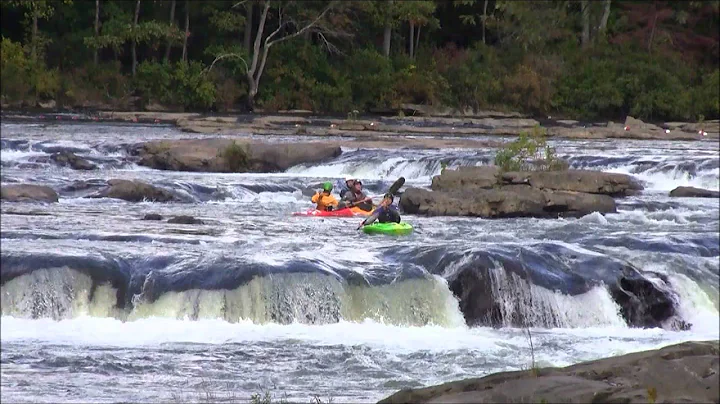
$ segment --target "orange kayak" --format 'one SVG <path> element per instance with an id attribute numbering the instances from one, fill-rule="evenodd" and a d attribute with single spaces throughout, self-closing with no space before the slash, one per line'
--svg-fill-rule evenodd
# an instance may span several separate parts
<path id="1" fill-rule="evenodd" d="M 345 208 L 332 211 L 322 211 L 315 209 L 311 209 L 305 212 L 294 212 L 293 215 L 296 216 L 308 216 L 331 217 L 342 217 L 365 216 L 369 216 L 373 211 L 365 211 L 356 206 L 351 208 Z"/>

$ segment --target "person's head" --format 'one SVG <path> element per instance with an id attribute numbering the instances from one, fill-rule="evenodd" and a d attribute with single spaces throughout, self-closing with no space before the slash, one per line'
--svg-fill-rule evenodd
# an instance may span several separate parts
<path id="1" fill-rule="evenodd" d="M 324 193 L 328 195 L 330 194 L 333 188 L 332 184 L 329 182 L 325 182 L 322 188 Z"/>
<path id="2" fill-rule="evenodd" d="M 354 188 L 355 192 L 359 192 L 362 191 L 362 182 L 358 180 L 356 180 L 353 185 L 353 190 Z"/>
<path id="3" fill-rule="evenodd" d="M 349 176 L 345 177 L 345 182 L 348 187 L 348 188 L 352 188 L 354 184 L 357 181 L 353 178 L 354 177 Z"/>
<path id="4" fill-rule="evenodd" d="M 386 206 L 388 206 L 392 204 L 394 200 L 394 199 L 393 195 L 388 193 L 384 195 L 382 201 L 381 200 L 381 205 Z"/>

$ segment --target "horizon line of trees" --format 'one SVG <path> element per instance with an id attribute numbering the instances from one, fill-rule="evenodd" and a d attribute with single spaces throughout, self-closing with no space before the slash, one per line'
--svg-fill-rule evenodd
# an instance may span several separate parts
<path id="1" fill-rule="evenodd" d="M 266 110 L 303 109 L 329 113 L 396 110 L 409 103 L 465 109 L 496 109 L 583 119 L 614 118 L 629 114 L 644 119 L 712 119 L 720 117 L 719 39 L 720 1 L 682 1 L 555 0 L 537 1 L 475 0 L 345 0 L 197 0 L 13 0 L 2 3 L 1 95 L 4 104 L 30 105 L 54 99 L 60 106 L 146 107 L 152 104 L 197 111 L 262 108 Z"/>

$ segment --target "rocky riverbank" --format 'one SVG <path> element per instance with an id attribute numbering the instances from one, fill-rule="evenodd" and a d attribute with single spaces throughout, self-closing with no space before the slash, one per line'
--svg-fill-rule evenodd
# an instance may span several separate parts
<path id="1" fill-rule="evenodd" d="M 522 371 L 497 373 L 485 377 L 452 382 L 430 387 L 402 390 L 378 402 L 383 404 L 400 403 L 486 403 L 494 402 L 515 403 L 587 403 L 591 402 L 654 403 L 720 403 L 720 374 L 719 363 L 720 347 L 717 340 L 700 342 L 687 342 L 658 349 L 602 359 L 578 364 L 562 368 L 545 368 Z"/>
<path id="2" fill-rule="evenodd" d="M 479 112 L 469 115 L 452 116 L 447 114 L 435 114 L 415 107 L 416 115 L 351 119 L 312 116 L 308 111 L 298 111 L 294 113 L 267 115 L 219 115 L 211 116 L 195 113 L 148 111 L 138 112 L 103 111 L 69 116 L 44 112 L 43 118 L 54 120 L 82 120 L 172 124 L 187 132 L 195 133 L 229 135 L 241 133 L 250 133 L 258 135 L 305 136 L 336 136 L 351 137 L 361 141 L 379 141 L 411 135 L 417 137 L 445 137 L 462 138 L 478 136 L 514 136 L 537 125 L 546 126 L 549 137 L 576 139 L 591 139 L 614 138 L 652 140 L 696 140 L 720 138 L 720 121 L 647 123 L 629 116 L 622 122 L 585 123 L 573 120 L 533 119 L 517 113 Z M 30 119 L 29 115 L 3 112 L 4 119 Z M 438 147 L 457 147 L 449 145 L 438 145 Z M 398 144 L 397 140 L 390 146 Z"/>

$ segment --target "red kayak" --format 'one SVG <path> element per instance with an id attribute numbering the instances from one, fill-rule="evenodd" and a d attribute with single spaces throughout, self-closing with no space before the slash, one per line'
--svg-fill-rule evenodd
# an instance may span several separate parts
<path id="1" fill-rule="evenodd" d="M 293 216 L 307 216 L 330 217 L 346 217 L 363 216 L 367 216 L 372 212 L 364 211 L 355 207 L 351 208 L 345 208 L 337 210 L 329 211 L 321 211 L 316 209 L 312 209 L 305 212 L 293 212 Z"/>

